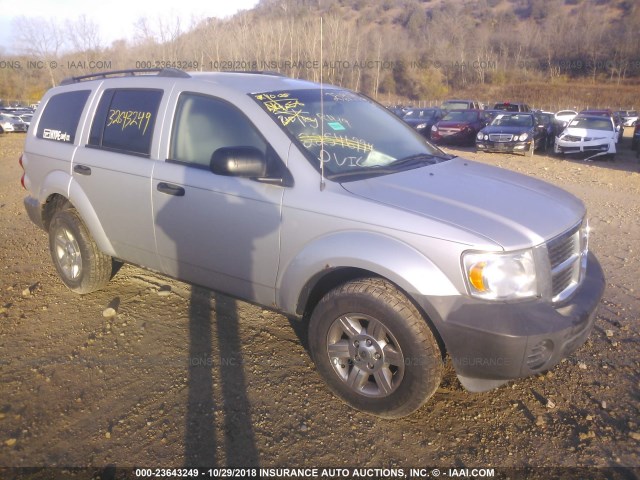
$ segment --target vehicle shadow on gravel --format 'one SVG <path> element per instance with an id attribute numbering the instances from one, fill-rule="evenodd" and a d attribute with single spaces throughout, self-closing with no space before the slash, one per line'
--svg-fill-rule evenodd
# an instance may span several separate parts
<path id="1" fill-rule="evenodd" d="M 245 363 L 242 355 L 237 304 L 235 300 L 203 288 L 194 286 L 190 297 L 189 308 L 188 400 L 185 424 L 185 467 L 211 467 L 222 466 L 218 451 L 225 451 L 224 465 L 230 467 L 254 467 L 259 465 L 259 458 L 252 426 L 244 367 Z M 213 337 L 217 338 L 217 353 L 212 349 Z M 222 424 L 222 435 L 216 433 L 216 425 Z M 217 445 L 217 439 L 224 437 L 224 445 Z M 215 398 L 221 398 L 221 404 L 216 404 Z M 218 420 L 222 415 L 224 420 Z"/>
<path id="2" fill-rule="evenodd" d="M 240 318 L 238 301 L 230 297 L 193 284 L 188 303 L 188 333 L 187 400 L 184 422 L 184 468 L 246 467 L 259 467 L 259 457 L 252 420 L 245 369 L 247 363 L 243 357 L 239 322 Z M 185 260 L 200 246 L 205 250 L 215 243 L 221 231 L 210 228 L 200 236 L 210 240 L 200 245 L 193 243 L 188 236 L 182 236 L 176 226 L 176 216 L 181 210 L 180 196 L 166 204 L 158 213 L 157 224 L 160 233 L 167 235 L 175 251 L 175 259 L 181 259 L 177 268 L 177 276 L 187 278 L 194 275 L 195 267 Z M 235 263 L 241 276 L 249 278 L 253 266 L 250 254 L 243 257 L 237 257 Z M 240 252 L 252 252 L 255 238 L 240 237 L 235 239 Z M 209 268 L 196 267 L 203 282 L 216 273 Z M 221 202 L 219 207 L 225 211 L 233 208 L 228 203 Z M 187 195 L 193 195 L 193 189 L 187 188 Z M 198 228 L 189 223 L 191 229 Z"/>

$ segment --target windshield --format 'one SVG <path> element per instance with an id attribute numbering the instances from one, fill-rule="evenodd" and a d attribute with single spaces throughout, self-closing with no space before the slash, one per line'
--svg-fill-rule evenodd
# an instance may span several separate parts
<path id="1" fill-rule="evenodd" d="M 448 112 L 443 118 L 442 121 L 461 122 L 475 122 L 478 118 L 479 112 L 473 111 L 457 110 Z"/>
<path id="2" fill-rule="evenodd" d="M 569 127 L 574 128 L 579 128 L 599 130 L 613 131 L 613 126 L 611 122 L 608 118 L 597 118 L 581 117 L 577 117 L 569 123 Z"/>
<path id="3" fill-rule="evenodd" d="M 522 127 L 532 127 L 534 123 L 533 122 L 533 115 L 513 114 L 498 114 L 494 119 L 490 125 L 497 126 Z"/>
<path id="4" fill-rule="evenodd" d="M 319 168 L 322 160 L 327 178 L 350 175 L 391 173 L 400 169 L 412 168 L 445 160 L 451 157 L 429 143 L 404 122 L 370 99 L 349 91 L 334 89 L 323 89 L 323 101 L 321 106 L 320 89 L 279 91 L 251 94 L 254 98 L 270 115 L 301 147 L 313 164 Z"/>

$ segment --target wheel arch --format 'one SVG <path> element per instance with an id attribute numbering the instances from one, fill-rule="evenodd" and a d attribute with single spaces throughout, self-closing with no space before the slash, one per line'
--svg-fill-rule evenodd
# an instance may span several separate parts
<path id="1" fill-rule="evenodd" d="M 113 247 L 106 234 L 101 224 L 95 211 L 91 205 L 86 195 L 75 182 L 70 182 L 68 194 L 64 193 L 61 189 L 51 189 L 43 194 L 42 205 L 42 218 L 45 229 L 48 230 L 52 218 L 54 213 L 67 205 L 77 211 L 92 237 L 102 252 L 110 256 L 116 257 Z"/>
<path id="2" fill-rule="evenodd" d="M 445 343 L 430 315 L 425 309 L 421 303 L 399 285 L 387 278 L 375 272 L 364 269 L 351 267 L 338 267 L 338 268 L 327 270 L 320 272 L 309 280 L 304 286 L 301 291 L 296 314 L 304 318 L 309 318 L 313 310 L 323 297 L 332 290 L 350 281 L 365 278 L 379 278 L 389 283 L 407 298 L 407 299 L 418 311 L 431 330 L 436 340 L 444 359 L 447 351 Z"/>
<path id="3" fill-rule="evenodd" d="M 437 329 L 430 319 L 429 309 L 423 307 L 427 296 L 453 296 L 461 294 L 456 287 L 434 262 L 421 252 L 399 239 L 378 233 L 357 231 L 345 231 L 321 237 L 309 244 L 283 267 L 279 276 L 276 296 L 278 307 L 286 313 L 302 316 L 308 314 L 322 297 L 329 291 L 344 283 L 357 278 L 368 277 L 378 277 L 386 280 L 407 297 L 430 323 L 432 330 L 437 334 Z"/>

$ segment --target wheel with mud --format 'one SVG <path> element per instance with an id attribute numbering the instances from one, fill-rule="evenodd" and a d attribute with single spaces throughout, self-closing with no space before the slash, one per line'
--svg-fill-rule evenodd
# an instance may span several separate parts
<path id="1" fill-rule="evenodd" d="M 72 208 L 63 208 L 54 213 L 49 226 L 49 240 L 50 252 L 57 271 L 64 284 L 74 292 L 84 294 L 92 292 L 105 286 L 111 278 L 114 270 L 114 263 L 111 257 L 101 252 L 82 221 L 77 211 Z"/>
<path id="2" fill-rule="evenodd" d="M 367 278 L 349 282 L 336 288 L 323 297 L 312 313 L 309 329 L 309 344 L 312 357 L 319 371 L 332 391 L 345 402 L 356 409 L 382 417 L 395 418 L 407 415 L 419 408 L 432 396 L 441 381 L 443 366 L 441 350 L 431 329 L 416 307 L 394 286 L 382 279 Z"/>
<path id="3" fill-rule="evenodd" d="M 535 140 L 532 140 L 530 146 L 530 147 L 525 153 L 525 155 L 529 157 L 533 157 L 535 152 L 536 145 L 535 144 Z"/>

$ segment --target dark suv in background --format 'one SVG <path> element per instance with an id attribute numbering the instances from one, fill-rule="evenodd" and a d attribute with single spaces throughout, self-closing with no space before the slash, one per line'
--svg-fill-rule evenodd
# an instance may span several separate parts
<path id="1" fill-rule="evenodd" d="M 482 109 L 483 107 L 481 103 L 477 101 L 471 100 L 464 100 L 452 99 L 444 101 L 440 108 L 446 111 L 455 110 L 478 109 Z"/>
<path id="2" fill-rule="evenodd" d="M 513 112 L 531 112 L 530 107 L 525 103 L 521 103 L 504 102 L 500 103 L 496 103 L 493 108 L 495 110 L 499 110 Z"/>

